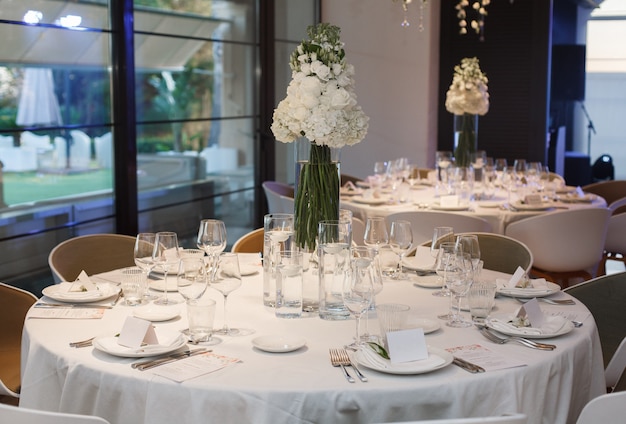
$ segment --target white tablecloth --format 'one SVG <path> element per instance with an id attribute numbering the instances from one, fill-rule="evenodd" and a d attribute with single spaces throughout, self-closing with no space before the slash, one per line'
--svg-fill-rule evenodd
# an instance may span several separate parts
<path id="1" fill-rule="evenodd" d="M 476 216 L 483 218 L 491 224 L 494 233 L 504 234 L 507 225 L 513 222 L 530 217 L 561 210 L 591 207 L 606 207 L 608 203 L 601 197 L 597 196 L 590 202 L 571 202 L 556 201 L 551 204 L 549 209 L 543 210 L 511 210 L 503 208 L 509 201 L 508 193 L 504 190 L 497 190 L 493 198 L 485 201 L 471 201 L 466 210 L 448 212 Z M 371 204 L 355 201 L 353 196 L 345 196 L 341 198 L 341 207 L 351 210 L 356 216 L 364 220 L 372 216 L 387 216 L 393 213 L 421 210 L 435 210 L 431 207 L 436 205 L 439 199 L 433 186 L 420 185 L 411 190 L 407 201 L 403 203 L 397 202 L 389 204 Z M 512 193 L 510 201 L 513 205 L 519 199 L 516 193 Z M 384 192 L 381 196 L 387 196 Z"/>
<path id="2" fill-rule="evenodd" d="M 563 336 L 545 340 L 558 346 L 555 351 L 538 351 L 515 344 L 496 345 L 483 338 L 475 328 L 453 329 L 442 324 L 441 329 L 425 336 L 429 345 L 442 348 L 478 343 L 496 352 L 525 362 L 528 366 L 476 374 L 471 374 L 454 365 L 423 375 L 389 375 L 362 368 L 370 382 L 347 383 L 339 369 L 330 366 L 328 349 L 350 343 L 355 331 L 355 321 L 325 321 L 316 316 L 291 320 L 275 318 L 273 311 L 262 306 L 262 275 L 244 277 L 243 286 L 231 294 L 229 300 L 229 320 L 232 326 L 253 328 L 256 334 L 242 337 L 221 336 L 223 343 L 213 347 L 213 352 L 241 359 L 242 363 L 178 384 L 150 372 L 131 369 L 133 359 L 110 356 L 92 348 L 72 349 L 67 343 L 93 336 L 118 332 L 133 308 L 121 305 L 107 311 L 99 320 L 27 319 L 24 330 L 21 406 L 40 409 L 98 415 L 113 423 L 150 424 L 183 422 L 328 423 L 387 422 L 448 417 L 484 416 L 512 412 L 528 413 L 530 423 L 574 423 L 584 404 L 605 391 L 602 356 L 597 331 L 592 317 L 584 306 L 554 306 L 542 304 L 543 309 L 573 312 L 585 325 Z M 431 296 L 432 290 L 416 287 L 409 281 L 386 281 L 384 289 L 377 297 L 378 303 L 395 301 L 410 305 L 414 314 L 432 318 L 448 309 L 448 299 Z M 259 351 L 250 344 L 254 337 L 267 334 L 292 334 L 306 338 L 307 346 L 292 353 L 275 354 Z M 520 305 L 511 298 L 497 298 L 496 312 L 511 311 Z M 180 318 L 155 325 L 179 329 L 188 327 L 183 304 Z M 222 326 L 221 295 L 210 289 L 206 293 L 218 301 L 216 327 Z M 373 315 L 369 322 L 370 331 L 377 332 L 377 321 Z M 486 277 L 494 280 L 497 273 L 484 271 Z"/>

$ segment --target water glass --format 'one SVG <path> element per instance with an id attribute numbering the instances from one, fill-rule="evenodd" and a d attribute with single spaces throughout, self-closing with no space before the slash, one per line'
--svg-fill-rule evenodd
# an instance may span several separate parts
<path id="1" fill-rule="evenodd" d="M 146 276 L 142 269 L 138 267 L 130 267 L 122 269 L 121 286 L 124 297 L 124 304 L 128 306 L 135 306 L 141 304 L 144 292 L 146 288 Z"/>
<path id="2" fill-rule="evenodd" d="M 341 298 L 342 289 L 346 268 L 349 264 L 350 248 L 352 236 L 351 231 L 351 223 L 337 220 L 329 220 L 318 223 L 318 249 L 319 269 L 318 273 L 319 283 L 319 314 L 322 319 L 333 320 L 342 320 L 349 318 L 349 313 Z"/>
<path id="3" fill-rule="evenodd" d="M 407 305 L 392 303 L 383 304 L 377 305 L 376 309 L 383 344 L 387 349 L 387 333 L 402 330 L 410 309 L 411 308 Z"/>
<path id="4" fill-rule="evenodd" d="M 270 307 L 275 307 L 276 297 L 276 266 L 279 262 L 280 256 L 280 252 L 286 250 L 292 250 L 291 248 L 294 243 L 294 214 L 267 214 L 264 218 L 264 236 L 263 259 L 263 305 Z"/>
<path id="5" fill-rule="evenodd" d="M 472 285 L 468 293 L 468 304 L 471 316 L 474 323 L 484 324 L 485 321 L 488 317 L 495 303 L 496 286 L 495 282 L 475 281 Z"/>
<path id="6" fill-rule="evenodd" d="M 217 340 L 213 338 L 213 329 L 216 306 L 216 302 L 209 298 L 203 297 L 205 298 L 191 299 L 187 301 L 187 307 L 189 330 L 189 336 L 192 342 L 197 343 L 210 343 Z"/>
<path id="7" fill-rule="evenodd" d="M 276 272 L 276 302 L 275 315 L 279 318 L 301 318 L 303 307 L 303 254 L 298 251 L 284 251 L 280 253 L 280 261 L 277 265 Z"/>

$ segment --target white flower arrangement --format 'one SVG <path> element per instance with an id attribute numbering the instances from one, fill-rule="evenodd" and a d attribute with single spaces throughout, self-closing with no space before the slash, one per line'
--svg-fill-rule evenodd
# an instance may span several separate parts
<path id="1" fill-rule="evenodd" d="M 307 30 L 310 40 L 302 42 L 292 54 L 290 60 L 290 66 L 292 70 L 292 79 L 287 89 L 287 97 L 278 104 L 273 116 L 272 131 L 277 140 L 287 143 L 292 142 L 301 137 L 306 137 L 310 142 L 335 148 L 358 143 L 364 138 L 367 132 L 369 119 L 357 104 L 356 95 L 354 91 L 354 67 L 346 62 L 342 43 L 339 38 L 340 28 L 323 23 L 316 26 L 310 26 Z"/>
<path id="2" fill-rule="evenodd" d="M 481 71 L 478 58 L 474 57 L 462 59 L 460 65 L 455 65 L 453 80 L 448 90 L 445 105 L 447 110 L 456 115 L 470 114 L 479 115 L 485 115 L 489 109 L 489 105 L 488 80 L 485 74 Z"/>

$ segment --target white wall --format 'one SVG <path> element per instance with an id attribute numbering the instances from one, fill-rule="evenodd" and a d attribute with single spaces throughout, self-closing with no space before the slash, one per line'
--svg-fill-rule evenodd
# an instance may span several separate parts
<path id="1" fill-rule="evenodd" d="M 419 1 L 409 5 L 408 19 L 411 25 L 404 28 L 400 25 L 403 19 L 402 3 L 389 0 L 322 0 L 322 21 L 341 27 L 341 39 L 344 41 L 347 61 L 355 66 L 356 91 L 359 103 L 370 118 L 369 133 L 360 144 L 342 149 L 341 168 L 342 173 L 363 177 L 372 174 L 375 161 L 407 156 L 416 165 L 433 167 L 436 148 L 438 65 L 439 2 L 429 2 L 425 12 L 425 31 L 419 32 Z"/>

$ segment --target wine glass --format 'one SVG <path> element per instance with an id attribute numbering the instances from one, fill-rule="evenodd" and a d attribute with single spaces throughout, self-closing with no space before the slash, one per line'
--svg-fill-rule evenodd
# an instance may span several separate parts
<path id="1" fill-rule="evenodd" d="M 157 232 L 155 236 L 155 242 L 152 256 L 155 267 L 161 270 L 164 275 L 164 296 L 156 300 L 154 304 L 163 305 L 169 305 L 179 303 L 178 301 L 168 298 L 168 275 L 169 271 L 174 270 L 178 264 L 180 259 L 179 249 L 177 235 L 175 232 Z"/>
<path id="2" fill-rule="evenodd" d="M 438 262 L 438 257 L 441 244 L 445 242 L 452 242 L 454 236 L 452 227 L 447 227 L 443 226 L 441 227 L 435 227 L 433 231 L 433 235 L 430 247 L 431 256 L 433 256 L 436 260 L 436 265 Z M 432 293 L 433 296 L 444 297 L 449 296 L 449 292 L 446 287 L 443 281 L 443 274 L 438 274 L 441 279 L 442 283 L 442 290 L 438 290 Z"/>
<path id="3" fill-rule="evenodd" d="M 229 327 L 227 319 L 227 302 L 229 294 L 240 287 L 242 283 L 238 257 L 237 253 L 222 253 L 218 256 L 217 265 L 217 271 L 210 283 L 210 287 L 220 292 L 223 296 L 224 300 L 223 323 L 223 328 L 214 332 L 217 334 L 235 336 L 245 335 L 249 334 L 248 330 L 243 330 Z"/>
<path id="4" fill-rule="evenodd" d="M 377 277 L 375 269 L 372 265 L 373 263 L 369 258 L 361 257 L 353 257 L 350 261 L 350 265 L 345 275 L 342 290 L 342 296 L 343 302 L 346 307 L 356 319 L 355 347 L 358 349 L 363 346 L 360 335 L 360 323 L 362 315 L 369 309 L 373 296 L 373 282 Z"/>
<path id="5" fill-rule="evenodd" d="M 371 247 L 378 251 L 381 247 L 387 245 L 389 241 L 389 237 L 386 224 L 384 217 L 368 217 L 367 219 L 365 232 L 364 237 L 364 244 L 369 247 Z"/>
<path id="6" fill-rule="evenodd" d="M 438 296 L 450 296 L 450 304 L 452 301 L 452 297 L 449 288 L 448 283 L 453 274 L 449 273 L 453 266 L 455 257 L 460 251 L 461 247 L 457 246 L 455 242 L 444 242 L 439 246 L 435 269 L 438 276 L 442 278 L 443 289 L 441 290 L 444 294 Z M 438 315 L 438 318 L 446 320 L 451 319 L 452 314 L 449 313 Z"/>
<path id="7" fill-rule="evenodd" d="M 458 235 L 456 239 L 457 246 L 461 246 L 463 253 L 469 254 L 473 269 L 475 270 L 478 269 L 478 265 L 481 256 L 480 251 L 479 241 L 477 235 L 463 234 L 465 235 Z"/>
<path id="8" fill-rule="evenodd" d="M 472 326 L 472 322 L 464 320 L 461 315 L 461 303 L 462 299 L 468 292 L 473 281 L 473 269 L 469 253 L 456 252 L 458 253 L 452 256 L 447 271 L 447 276 L 448 286 L 453 296 L 457 303 L 455 308 L 450 307 L 450 313 L 451 317 L 446 324 L 448 327 L 461 328 Z"/>
<path id="9" fill-rule="evenodd" d="M 403 267 L 402 262 L 404 257 L 412 246 L 413 244 L 413 237 L 411 223 L 405 220 L 392 221 L 389 236 L 389 244 L 392 251 L 398 255 L 399 260 L 396 272 L 392 276 L 393 279 L 402 279 L 406 277 L 403 273 Z"/>
<path id="10" fill-rule="evenodd" d="M 179 294 L 187 301 L 197 299 L 203 296 L 208 286 L 207 272 L 203 257 L 193 256 L 181 258 L 177 276 L 177 286 Z"/>
<path id="11" fill-rule="evenodd" d="M 201 220 L 197 238 L 197 247 L 200 249 L 205 251 L 208 257 L 208 267 L 212 271 L 209 276 L 210 281 L 213 280 L 217 265 L 216 264 L 218 258 L 221 252 L 225 249 L 227 242 L 227 237 L 225 225 L 224 221 L 213 219 L 204 219 Z"/>
<path id="12" fill-rule="evenodd" d="M 147 300 L 155 299 L 155 296 L 149 294 L 147 288 L 147 283 L 150 273 L 154 267 L 154 263 L 152 255 L 154 250 L 155 238 L 155 233 L 138 233 L 136 237 L 133 254 L 135 264 L 142 270 L 145 276 L 144 280 L 146 284 L 143 297 Z"/>
<path id="13" fill-rule="evenodd" d="M 382 291 L 383 287 L 383 282 L 382 269 L 380 265 L 380 255 L 376 250 L 370 247 L 362 246 L 355 246 L 351 248 L 351 259 L 360 258 L 372 261 L 372 265 L 374 269 L 374 273 L 372 281 L 373 290 L 372 299 L 370 305 L 369 310 L 376 310 L 376 295 Z M 369 341 L 373 339 L 376 341 L 376 336 L 369 335 L 369 313 L 364 315 L 365 320 L 364 323 L 364 329 L 361 333 L 361 341 Z M 352 347 L 356 347 L 356 345 L 351 345 Z"/>

